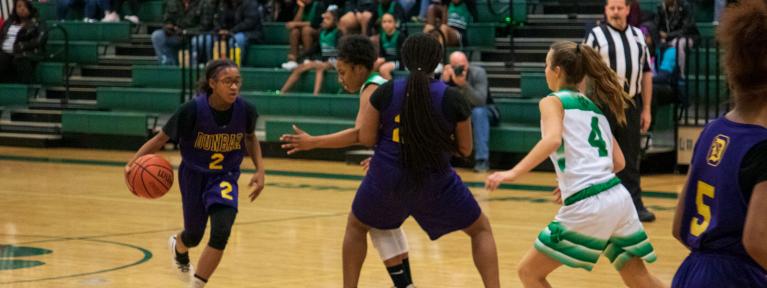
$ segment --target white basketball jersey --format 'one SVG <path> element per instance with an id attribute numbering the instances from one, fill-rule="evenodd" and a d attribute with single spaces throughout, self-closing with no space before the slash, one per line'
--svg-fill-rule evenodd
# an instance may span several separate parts
<path id="1" fill-rule="evenodd" d="M 558 185 L 562 193 L 562 199 L 565 199 L 579 191 L 593 185 L 607 182 L 616 176 L 613 172 L 612 149 L 612 136 L 608 120 L 597 106 L 589 99 L 581 93 L 567 90 L 561 90 L 550 95 L 559 98 L 563 105 L 564 110 L 563 133 L 563 140 L 559 149 L 554 153 L 550 157 L 554 164 L 556 170 Z"/>

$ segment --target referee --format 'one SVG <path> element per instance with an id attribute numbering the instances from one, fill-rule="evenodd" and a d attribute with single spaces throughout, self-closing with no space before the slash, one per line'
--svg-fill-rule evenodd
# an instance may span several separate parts
<path id="1" fill-rule="evenodd" d="M 649 52 L 642 33 L 638 28 L 628 25 L 627 20 L 630 10 L 629 6 L 630 0 L 606 0 L 605 11 L 607 21 L 592 29 L 585 40 L 585 44 L 590 46 L 599 52 L 603 59 L 618 75 L 620 79 L 624 81 L 624 89 L 635 104 L 625 109 L 627 124 L 623 127 L 619 126 L 611 113 L 606 113 L 610 123 L 612 131 L 625 156 L 626 166 L 618 175 L 624 185 L 630 192 L 640 220 L 644 222 L 650 222 L 655 220 L 655 215 L 646 209 L 641 198 L 639 163 L 641 132 L 647 132 L 651 122 L 652 84 L 652 73 L 648 62 Z"/>

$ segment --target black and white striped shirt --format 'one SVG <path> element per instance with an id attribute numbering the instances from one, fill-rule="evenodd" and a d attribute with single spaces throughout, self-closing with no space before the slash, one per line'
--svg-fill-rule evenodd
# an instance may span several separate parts
<path id="1" fill-rule="evenodd" d="M 596 49 L 602 57 L 603 61 L 611 67 L 624 82 L 624 89 L 632 98 L 642 92 L 642 81 L 643 73 L 651 71 L 648 63 L 649 51 L 645 42 L 643 34 L 640 29 L 629 25 L 624 31 L 619 30 L 606 23 L 604 23 L 591 30 L 584 43 Z"/>

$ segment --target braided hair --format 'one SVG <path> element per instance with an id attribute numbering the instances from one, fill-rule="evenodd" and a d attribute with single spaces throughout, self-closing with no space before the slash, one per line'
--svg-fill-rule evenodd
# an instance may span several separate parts
<path id="1" fill-rule="evenodd" d="M 418 176 L 430 171 L 440 170 L 449 167 L 445 154 L 453 154 L 458 152 L 457 146 L 454 142 L 449 128 L 434 110 L 429 86 L 432 73 L 440 62 L 442 58 L 442 47 L 436 39 L 428 34 L 419 33 L 409 37 L 403 44 L 401 56 L 404 64 L 410 72 L 407 79 L 406 94 L 401 114 L 401 134 L 402 138 L 401 155 L 401 160 L 404 166 L 416 180 L 423 178 Z"/>

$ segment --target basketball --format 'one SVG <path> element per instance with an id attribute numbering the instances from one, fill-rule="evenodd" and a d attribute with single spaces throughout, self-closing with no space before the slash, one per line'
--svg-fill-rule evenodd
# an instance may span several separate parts
<path id="1" fill-rule="evenodd" d="M 133 163 L 127 176 L 128 189 L 135 195 L 142 198 L 153 199 L 161 197 L 167 193 L 173 185 L 174 177 L 172 167 L 168 161 L 161 156 L 154 154 L 148 154 L 139 158 Z"/>

